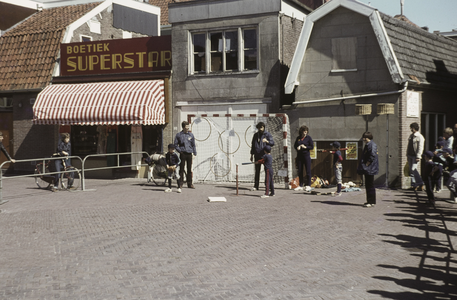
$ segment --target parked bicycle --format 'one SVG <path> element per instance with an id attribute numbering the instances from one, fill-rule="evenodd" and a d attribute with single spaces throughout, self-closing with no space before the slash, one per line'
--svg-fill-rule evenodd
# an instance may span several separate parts
<path id="1" fill-rule="evenodd" d="M 47 174 L 55 171 L 54 164 L 55 160 L 46 160 L 43 169 L 43 163 L 36 163 L 35 174 L 38 176 L 35 176 L 35 182 L 40 189 L 51 189 L 51 187 L 58 186 L 62 190 L 76 189 L 80 186 L 81 177 L 79 169 L 70 165 L 66 165 L 64 157 L 62 158 L 63 170 L 60 176 L 59 184 L 55 184 L 55 174 Z M 60 155 L 54 153 L 53 157 L 60 156 Z"/>

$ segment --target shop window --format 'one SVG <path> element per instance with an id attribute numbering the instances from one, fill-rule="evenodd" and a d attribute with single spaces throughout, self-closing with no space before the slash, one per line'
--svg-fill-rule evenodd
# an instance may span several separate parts
<path id="1" fill-rule="evenodd" d="M 332 72 L 338 72 L 357 71 L 357 65 L 356 61 L 357 53 L 357 38 L 354 37 L 350 38 L 336 38 L 332 39 L 332 53 L 333 57 Z"/>
<path id="2" fill-rule="evenodd" d="M 206 74 L 211 73 L 238 72 L 243 71 L 258 70 L 258 56 L 257 52 L 258 46 L 257 29 L 253 28 L 237 28 L 235 29 L 229 29 L 221 31 L 193 33 L 191 39 L 192 43 L 191 47 L 192 51 L 191 67 L 190 68 L 192 74 L 197 74 L 201 73 Z"/>

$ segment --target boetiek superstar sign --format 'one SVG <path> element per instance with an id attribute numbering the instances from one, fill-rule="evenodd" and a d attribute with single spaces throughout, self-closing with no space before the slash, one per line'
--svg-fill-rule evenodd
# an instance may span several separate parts
<path id="1" fill-rule="evenodd" d="M 158 37 L 152 37 L 112 40 L 107 40 L 65 44 L 61 44 L 61 76 L 105 74 L 137 72 L 143 72 L 171 70 L 171 36 L 162 36 Z"/>

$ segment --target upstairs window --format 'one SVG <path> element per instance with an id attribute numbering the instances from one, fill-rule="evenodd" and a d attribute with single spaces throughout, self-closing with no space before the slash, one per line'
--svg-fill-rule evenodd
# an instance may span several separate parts
<path id="1" fill-rule="evenodd" d="M 191 47 L 192 51 L 191 69 L 191 74 L 210 74 L 236 72 L 240 72 L 254 70 L 258 70 L 258 46 L 257 29 L 253 28 L 237 28 L 218 31 L 213 31 L 192 33 L 192 43 Z"/>
<path id="2" fill-rule="evenodd" d="M 336 38 L 332 39 L 332 49 L 333 59 L 332 72 L 338 72 L 357 71 L 357 60 L 356 62 L 357 54 L 357 38 L 354 37 L 350 38 Z"/>

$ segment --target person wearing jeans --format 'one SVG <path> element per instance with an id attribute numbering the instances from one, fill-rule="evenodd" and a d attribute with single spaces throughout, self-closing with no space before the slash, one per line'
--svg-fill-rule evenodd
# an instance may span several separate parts
<path id="1" fill-rule="evenodd" d="M 412 189 L 418 190 L 422 190 L 424 183 L 417 169 L 418 165 L 420 162 L 421 158 L 424 148 L 424 143 L 425 139 L 419 132 L 419 124 L 415 122 L 410 124 L 410 128 L 412 133 L 408 139 L 407 153 L 407 158 L 411 179 L 411 185 Z"/>

